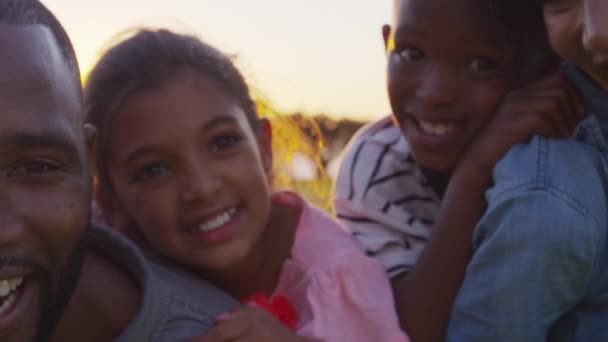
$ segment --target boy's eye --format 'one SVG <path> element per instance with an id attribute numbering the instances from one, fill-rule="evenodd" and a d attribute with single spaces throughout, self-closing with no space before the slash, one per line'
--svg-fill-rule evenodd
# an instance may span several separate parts
<path id="1" fill-rule="evenodd" d="M 498 68 L 498 64 L 486 58 L 483 58 L 479 57 L 474 59 L 471 62 L 469 66 L 473 71 L 477 72 L 481 72 L 494 70 Z"/>
<path id="2" fill-rule="evenodd" d="M 405 48 L 400 50 L 396 51 L 401 59 L 408 61 L 416 61 L 421 59 L 425 56 L 421 50 L 414 48 Z"/>
<path id="3" fill-rule="evenodd" d="M 211 141 L 210 146 L 210 150 L 213 152 L 220 152 L 224 150 L 232 147 L 241 141 L 241 138 L 236 136 L 221 136 Z"/>
<path id="4" fill-rule="evenodd" d="M 133 182 L 137 183 L 155 179 L 163 175 L 169 171 L 168 166 L 161 163 L 154 163 L 147 165 L 142 168 L 137 172 L 133 178 Z"/>

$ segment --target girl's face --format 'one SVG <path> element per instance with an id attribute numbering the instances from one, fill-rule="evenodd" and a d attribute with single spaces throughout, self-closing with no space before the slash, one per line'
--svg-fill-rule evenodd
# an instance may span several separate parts
<path id="1" fill-rule="evenodd" d="M 269 217 L 271 193 L 268 174 L 271 166 L 270 134 L 268 129 L 259 134 L 253 131 L 244 111 L 210 80 L 191 69 L 181 69 L 160 88 L 131 96 L 115 115 L 110 127 L 108 173 L 116 195 L 110 214 L 110 222 L 119 225 L 127 222 L 134 225 L 142 232 L 148 243 L 154 250 L 181 263 L 201 271 L 217 272 L 240 265 L 250 255 L 266 225 Z"/>
<path id="2" fill-rule="evenodd" d="M 559 55 L 577 65 L 589 75 L 605 89 L 608 91 L 608 1 L 604 0 L 543 0 L 543 5 L 545 20 L 552 47 Z"/>
<path id="3" fill-rule="evenodd" d="M 473 0 L 401 0 L 396 3 L 394 25 L 391 29 L 385 28 L 384 35 L 388 53 L 388 91 L 393 113 L 409 143 L 414 157 L 422 167 L 436 171 L 451 172 L 477 132 L 495 112 L 507 92 L 523 82 L 523 68 L 519 60 L 524 58 L 515 56 L 522 51 L 514 52 L 505 37 Z"/>

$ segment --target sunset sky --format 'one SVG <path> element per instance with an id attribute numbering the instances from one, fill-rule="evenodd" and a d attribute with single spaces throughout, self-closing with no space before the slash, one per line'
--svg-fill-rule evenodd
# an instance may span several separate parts
<path id="1" fill-rule="evenodd" d="M 259 89 L 279 109 L 286 112 L 301 111 L 370 120 L 388 113 L 389 109 L 385 91 L 385 60 L 381 36 L 381 25 L 390 21 L 390 0 L 309 0 L 305 1 L 283 0 L 116 0 L 93 1 L 43 0 L 64 24 L 74 43 L 82 68 L 85 72 L 92 66 L 101 48 L 116 34 L 128 28 L 139 26 L 165 27 L 196 34 L 226 52 L 240 56 L 238 64 L 252 86 Z"/>

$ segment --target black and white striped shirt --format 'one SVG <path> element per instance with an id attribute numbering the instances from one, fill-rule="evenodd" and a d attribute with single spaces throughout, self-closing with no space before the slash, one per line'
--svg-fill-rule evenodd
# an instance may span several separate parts
<path id="1" fill-rule="evenodd" d="M 347 227 L 365 249 L 367 254 L 380 260 L 384 265 L 389 276 L 393 277 L 408 271 L 417 260 L 428 239 L 429 234 L 439 209 L 439 198 L 432 189 L 410 153 L 410 149 L 401 131 L 389 116 L 365 126 L 352 138 L 344 153 L 334 192 L 334 203 L 338 217 Z"/>

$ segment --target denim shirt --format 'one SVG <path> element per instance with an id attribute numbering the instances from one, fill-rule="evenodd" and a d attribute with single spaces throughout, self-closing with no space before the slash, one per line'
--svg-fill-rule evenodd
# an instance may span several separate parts
<path id="1" fill-rule="evenodd" d="M 608 247 L 607 240 L 608 218 L 608 146 L 605 135 L 608 131 L 608 93 L 598 88 L 573 66 L 565 66 L 563 70 L 583 94 L 587 116 L 577 127 L 574 140 L 556 140 L 534 137 L 527 143 L 514 146 L 496 166 L 493 173 L 494 185 L 486 193 L 488 209 L 476 227 L 473 238 L 474 255 L 467 269 L 463 284 L 454 304 L 447 332 L 446 341 L 608 341 Z"/>

